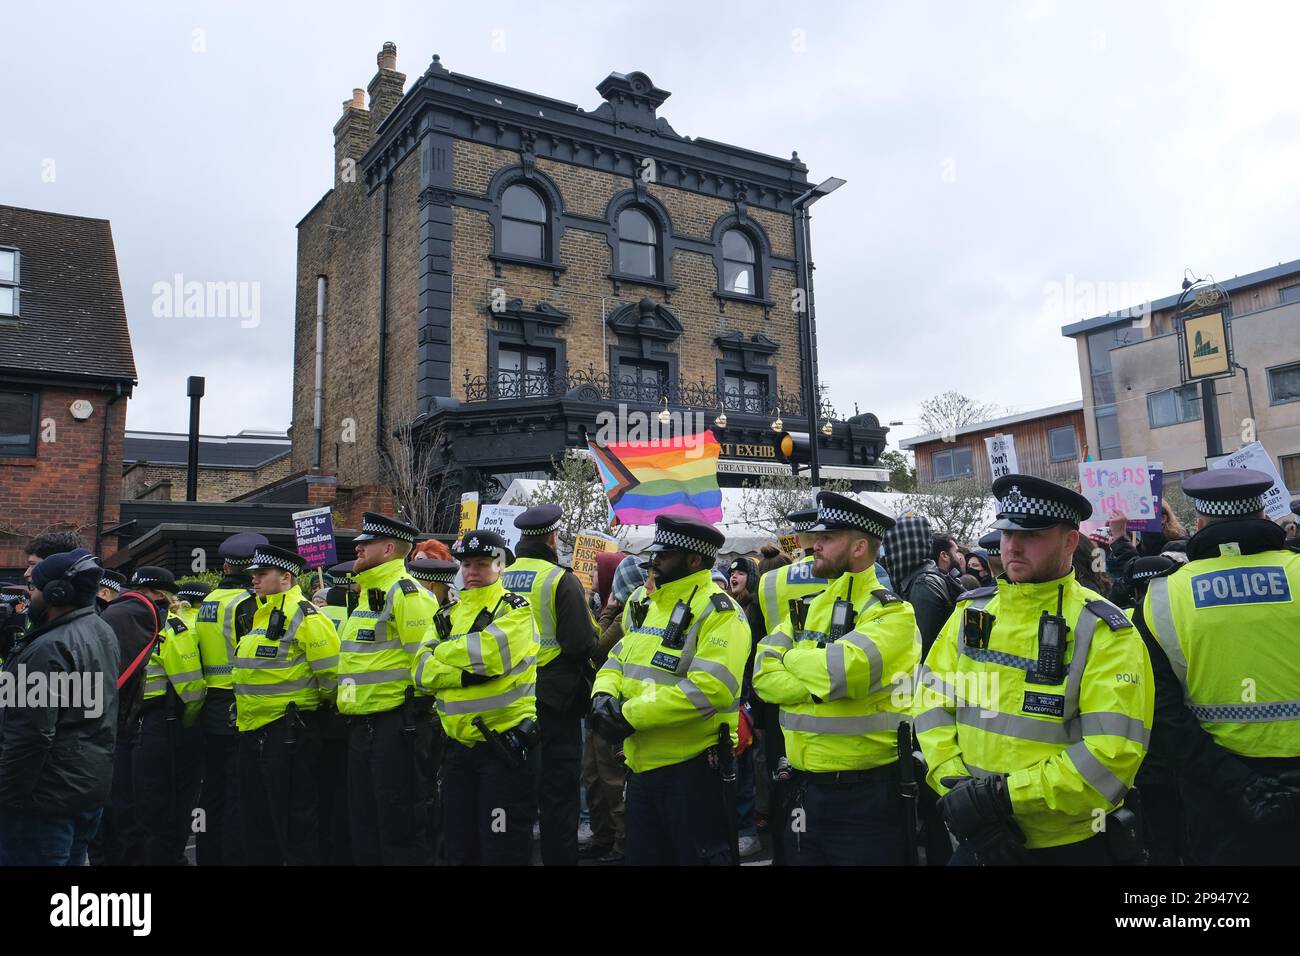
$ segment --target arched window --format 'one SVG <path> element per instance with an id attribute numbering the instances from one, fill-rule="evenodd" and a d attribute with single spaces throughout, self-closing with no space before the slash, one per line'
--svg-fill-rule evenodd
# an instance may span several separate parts
<path id="1" fill-rule="evenodd" d="M 532 187 L 522 184 L 516 184 L 507 188 L 502 196 L 501 234 L 500 249 L 503 254 L 541 260 L 547 258 L 548 238 L 547 233 L 548 213 L 544 199 Z"/>
<path id="2" fill-rule="evenodd" d="M 639 208 L 630 207 L 619 213 L 617 224 L 618 234 L 618 272 L 623 275 L 644 277 L 656 280 L 660 279 L 659 232 L 653 219 Z"/>
<path id="3" fill-rule="evenodd" d="M 756 255 L 753 242 L 744 232 L 738 229 L 728 229 L 723 236 L 723 291 L 744 295 L 757 295 L 756 272 Z"/>

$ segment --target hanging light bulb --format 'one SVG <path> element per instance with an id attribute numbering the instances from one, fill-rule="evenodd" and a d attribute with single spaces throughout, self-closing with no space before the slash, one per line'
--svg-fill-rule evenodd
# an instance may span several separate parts
<path id="1" fill-rule="evenodd" d="M 779 406 L 776 410 L 776 418 L 772 421 L 770 426 L 773 431 L 778 433 L 784 431 L 784 423 L 780 416 Z"/>
<path id="2" fill-rule="evenodd" d="M 728 420 L 724 410 L 720 409 L 718 414 L 714 420 L 714 425 L 721 430 L 726 428 Z"/>
<path id="3" fill-rule="evenodd" d="M 827 437 L 832 437 L 833 433 L 833 425 L 829 420 L 824 422 L 821 428 L 822 434 Z"/>
<path id="4" fill-rule="evenodd" d="M 663 408 L 659 413 L 657 417 L 658 422 L 663 425 L 668 425 L 672 419 L 668 409 L 668 400 L 665 395 L 663 398 Z"/>

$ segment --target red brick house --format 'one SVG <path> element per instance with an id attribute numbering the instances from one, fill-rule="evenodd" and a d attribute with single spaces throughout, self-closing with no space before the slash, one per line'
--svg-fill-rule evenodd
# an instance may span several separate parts
<path id="1" fill-rule="evenodd" d="M 0 205 L 0 578 L 11 578 L 26 565 L 24 546 L 33 535 L 52 530 L 74 530 L 105 558 L 117 549 L 111 529 L 118 524 L 127 401 L 137 378 L 109 221 Z"/>

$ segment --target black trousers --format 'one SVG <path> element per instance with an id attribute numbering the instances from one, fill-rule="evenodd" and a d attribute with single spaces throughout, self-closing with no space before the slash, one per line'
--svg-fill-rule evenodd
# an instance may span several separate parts
<path id="1" fill-rule="evenodd" d="M 528 766 L 512 766 L 487 743 L 469 747 L 449 738 L 446 747 L 442 770 L 443 844 L 446 864 L 451 865 L 529 865 L 532 857 L 532 825 L 536 810 L 534 799 L 535 776 Z"/>
<path id="2" fill-rule="evenodd" d="M 426 831 L 430 857 L 435 865 L 443 861 L 442 832 L 442 769 L 447 740 L 440 721 L 435 717 L 431 722 L 430 748 L 425 771 L 429 796 L 426 820 Z"/>
<path id="3" fill-rule="evenodd" d="M 1190 862 L 1197 865 L 1294 865 L 1300 858 L 1300 822 L 1295 821 L 1267 826 L 1251 825 L 1240 819 L 1235 806 L 1236 796 L 1225 794 L 1216 788 L 1208 787 L 1183 777 L 1180 782 L 1186 817 Z M 1268 776 L 1300 770 L 1300 758 L 1244 758 L 1238 758 L 1257 773 Z"/>
<path id="4" fill-rule="evenodd" d="M 225 689 L 209 689 L 198 721 L 203 737 L 202 780 L 198 804 L 202 811 L 201 825 L 196 837 L 196 861 L 199 866 L 240 865 L 243 861 L 243 840 L 239 810 L 238 737 L 230 718 L 234 704 L 233 692 Z"/>
<path id="5" fill-rule="evenodd" d="M 321 863 L 317 792 L 320 755 L 319 727 L 314 713 L 298 714 L 298 725 L 291 728 L 289 716 L 282 717 L 260 728 L 239 733 L 238 764 L 245 863 L 255 865 L 317 865 Z"/>
<path id="6" fill-rule="evenodd" d="M 852 783 L 824 782 L 801 774 L 795 779 L 796 795 L 783 830 L 785 864 L 792 866 L 854 865 L 907 865 L 904 806 L 899 792 L 896 766 L 887 766 L 869 772 L 867 779 Z"/>
<path id="7" fill-rule="evenodd" d="M 1025 850 L 1028 857 L 1027 866 L 1115 866 L 1117 862 L 1107 847 L 1105 834 L 1099 834 L 1078 842 L 1054 847 Z M 962 842 L 955 850 L 948 866 L 969 866 L 980 865 L 970 845 Z"/>
<path id="8" fill-rule="evenodd" d="M 407 729 L 402 708 L 376 714 L 350 717 L 348 732 L 348 815 L 354 862 L 358 865 L 429 865 L 432 861 L 427 840 L 428 784 L 426 775 L 431 737 L 430 716 L 426 713 L 415 713 L 412 727 Z"/>
<path id="9" fill-rule="evenodd" d="M 133 783 L 138 820 L 146 834 L 144 862 L 153 866 L 186 865 L 185 849 L 191 829 L 192 813 L 198 793 L 201 771 L 202 741 L 197 728 L 183 729 L 178 718 L 168 720 L 168 705 L 164 703 L 146 708 L 142 715 L 132 757 Z"/>
<path id="10" fill-rule="evenodd" d="M 321 840 L 321 859 L 327 866 L 351 866 L 353 859 L 349 828 L 347 800 L 347 770 L 348 728 L 345 718 L 331 710 L 327 715 L 322 713 L 319 718 L 321 734 L 321 755 L 319 767 L 319 829 Z"/>
<path id="11" fill-rule="evenodd" d="M 133 744 L 139 726 L 138 719 L 119 728 L 114 757 L 113 777 L 108 804 L 105 808 L 96 842 L 98 846 L 91 858 L 106 865 L 140 865 L 144 863 L 147 834 L 140 824 L 134 799 Z"/>
<path id="12" fill-rule="evenodd" d="M 580 814 L 580 791 L 582 776 L 582 733 L 581 716 L 547 708 L 539 702 L 537 708 L 540 765 L 538 774 L 536 798 L 540 827 L 542 861 L 545 866 L 578 865 L 578 843 L 577 832 Z"/>
<path id="13" fill-rule="evenodd" d="M 710 767 L 706 752 L 686 761 L 643 772 L 629 772 L 627 777 L 625 864 L 630 865 L 731 865 L 730 829 L 723 803 L 722 783 L 718 771 Z"/>

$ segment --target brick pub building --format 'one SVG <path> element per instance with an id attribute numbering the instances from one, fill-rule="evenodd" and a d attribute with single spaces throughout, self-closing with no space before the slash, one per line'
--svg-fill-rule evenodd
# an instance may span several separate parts
<path id="1" fill-rule="evenodd" d="M 17 581 L 26 565 L 25 545 L 32 536 L 51 530 L 77 531 L 94 551 L 106 557 L 115 553 L 122 483 L 122 460 L 127 401 L 137 380 L 110 225 L 108 221 L 0 205 L 0 580 Z"/>
<path id="2" fill-rule="evenodd" d="M 450 486 L 495 500 L 515 477 L 545 477 L 555 456 L 596 434 L 596 415 L 619 405 L 648 412 L 700 413 L 723 444 L 722 483 L 776 470 L 771 424 L 778 416 L 790 430 L 809 431 L 801 400 L 800 332 L 793 295 L 804 255 L 793 201 L 810 188 L 804 164 L 677 132 L 657 112 L 670 95 L 642 73 L 610 73 L 596 88 L 603 102 L 594 110 L 447 71 L 437 56 L 406 93 L 393 44 L 385 44 L 367 94 L 355 89 L 335 127 L 334 185 L 299 223 L 291 474 L 334 474 L 356 508 L 388 506 L 381 456 L 397 452 L 395 430 L 411 423 L 415 443 L 434 443 Z M 856 488 L 880 487 L 888 473 L 875 467 L 887 432 L 870 413 L 836 421 L 827 409 L 813 421 L 825 473 L 852 479 Z"/>

